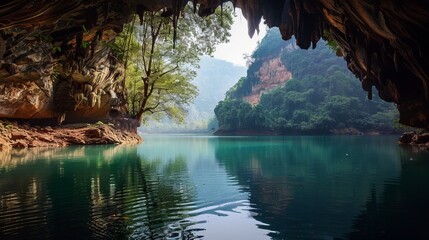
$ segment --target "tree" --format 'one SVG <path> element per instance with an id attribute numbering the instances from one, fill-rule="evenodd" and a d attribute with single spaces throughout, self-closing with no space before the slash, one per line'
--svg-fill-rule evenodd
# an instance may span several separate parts
<path id="1" fill-rule="evenodd" d="M 194 14 L 192 6 L 188 4 L 179 15 L 179 20 L 175 14 L 167 18 L 168 13 L 166 9 L 155 12 L 144 12 L 140 26 L 126 26 L 134 29 L 130 31 L 124 31 L 125 37 L 119 38 L 117 46 L 126 41 L 128 46 L 122 49 L 127 50 L 125 57 L 127 72 L 127 90 L 131 115 L 140 122 L 144 114 L 150 113 L 154 117 L 159 119 L 166 116 L 179 122 L 183 121 L 186 112 L 185 107 L 193 100 L 197 93 L 197 88 L 190 82 L 195 76 L 194 68 L 198 67 L 199 58 L 204 54 L 212 55 L 217 44 L 227 42 L 230 35 L 229 31 L 232 24 L 232 7 L 217 9 L 213 15 L 203 18 Z M 136 45 L 140 47 L 139 51 L 135 51 Z"/>

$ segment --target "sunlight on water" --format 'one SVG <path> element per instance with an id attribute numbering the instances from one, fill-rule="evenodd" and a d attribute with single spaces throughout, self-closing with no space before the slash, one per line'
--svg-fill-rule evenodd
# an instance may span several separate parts
<path id="1" fill-rule="evenodd" d="M 426 203 L 429 199 L 429 154 L 398 147 L 394 137 L 227 137 L 176 135 L 172 136 L 147 136 L 143 144 L 135 146 L 92 146 L 44 149 L 15 150 L 1 153 L 0 168 L 0 239 L 256 239 L 425 239 L 428 235 L 425 230 L 429 219 L 429 208 Z"/>

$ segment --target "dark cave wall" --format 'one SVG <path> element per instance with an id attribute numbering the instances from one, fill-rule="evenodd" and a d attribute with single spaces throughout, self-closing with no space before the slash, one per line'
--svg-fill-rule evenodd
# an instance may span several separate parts
<path id="1" fill-rule="evenodd" d="M 117 1 L 14 1 L 0 5 L 0 118 L 31 119 L 41 119 L 54 118 L 66 114 L 66 122 L 87 121 L 106 119 L 111 108 L 124 108 L 125 96 L 123 76 L 124 68 L 113 51 L 108 45 L 122 29 L 124 23 L 129 20 L 130 12 L 126 5 Z"/>

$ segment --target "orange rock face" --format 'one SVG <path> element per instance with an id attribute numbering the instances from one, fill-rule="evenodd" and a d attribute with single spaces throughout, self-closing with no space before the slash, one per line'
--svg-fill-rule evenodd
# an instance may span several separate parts
<path id="1" fill-rule="evenodd" d="M 49 99 L 43 91 L 33 82 L 8 82 L 0 85 L 0 118 L 3 117 L 5 118 L 13 116 L 17 118 L 48 118 L 53 117 L 52 104 Z"/>
<path id="2" fill-rule="evenodd" d="M 252 93 L 245 97 L 245 100 L 249 103 L 253 105 L 257 105 L 260 100 L 260 96 L 268 91 L 281 86 L 288 80 L 292 78 L 292 73 L 288 71 L 286 67 L 282 64 L 280 58 L 274 58 L 264 62 L 259 70 L 257 74 L 261 82 L 252 87 Z"/>
<path id="3" fill-rule="evenodd" d="M 136 144 L 142 141 L 141 137 L 135 132 L 122 129 L 109 124 L 78 124 L 52 127 L 48 126 L 43 127 L 37 126 L 30 127 L 28 124 L 18 124 L 14 122 L 0 122 L 0 151 L 5 149 L 14 148 L 43 147 L 59 147 L 71 145 L 84 145 L 88 144 L 92 145 L 97 144 L 121 144 L 125 143 L 130 144 Z"/>
<path id="4" fill-rule="evenodd" d="M 108 118 L 108 113 L 112 108 L 123 109 L 125 104 L 125 92 L 123 73 L 123 66 L 106 43 L 114 39 L 128 20 L 129 15 L 123 5 L 113 2 L 94 1 L 84 4 L 79 1 L 65 1 L 15 1 L 7 3 L 0 3 L 0 118 L 19 119 L 56 119 L 60 116 L 65 115 L 64 123 L 89 122 L 94 122 Z"/>

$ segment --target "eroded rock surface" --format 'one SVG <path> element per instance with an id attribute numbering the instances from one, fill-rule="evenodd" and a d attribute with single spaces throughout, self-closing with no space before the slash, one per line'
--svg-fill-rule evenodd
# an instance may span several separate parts
<path id="1" fill-rule="evenodd" d="M 407 145 L 412 145 L 414 149 L 418 151 L 421 150 L 429 150 L 429 131 L 413 131 L 409 132 L 405 132 L 398 140 L 399 145 L 400 144 Z"/>
<path id="2" fill-rule="evenodd" d="M 110 2 L 104 1 L 75 1 L 11 1 L 5 4 L 0 4 L 0 118 L 29 119 L 55 119 L 62 116 L 62 122 L 70 123 L 75 122 L 95 121 L 107 118 L 109 111 L 113 108 L 122 108 L 125 103 L 123 68 L 117 54 L 111 46 L 111 42 L 128 19 L 129 13 L 123 5 L 114 1 Z"/>
<path id="3" fill-rule="evenodd" d="M 245 100 L 249 103 L 253 105 L 253 106 L 258 104 L 260 100 L 261 95 L 271 90 L 280 86 L 288 80 L 292 78 L 292 73 L 286 68 L 278 57 L 277 58 L 267 59 L 262 65 L 257 74 L 260 82 L 256 84 L 252 87 L 251 93 L 247 96 L 245 96 Z"/>
<path id="4" fill-rule="evenodd" d="M 135 132 L 131 131 L 127 131 L 120 127 L 109 124 L 72 124 L 59 127 L 60 126 L 31 126 L 28 124 L 18 124 L 15 122 L 0 121 L 0 151 L 5 149 L 16 148 L 41 147 L 61 147 L 71 145 L 85 145 L 108 144 L 136 144 L 141 142 L 142 138 Z"/>

